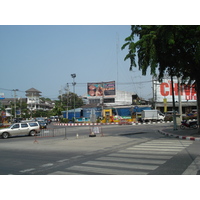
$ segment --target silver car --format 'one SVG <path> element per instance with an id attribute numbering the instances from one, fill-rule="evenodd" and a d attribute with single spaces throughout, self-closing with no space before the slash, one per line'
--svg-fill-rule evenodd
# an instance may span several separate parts
<path id="1" fill-rule="evenodd" d="M 0 129 L 0 136 L 5 139 L 9 137 L 13 136 L 28 135 L 33 136 L 40 132 L 39 130 L 40 128 L 40 124 L 39 126 L 38 122 L 24 122 L 20 123 L 15 123 L 10 126 L 11 127 Z"/>

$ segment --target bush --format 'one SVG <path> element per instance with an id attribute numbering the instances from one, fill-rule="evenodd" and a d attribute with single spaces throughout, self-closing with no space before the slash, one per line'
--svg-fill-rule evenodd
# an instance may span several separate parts
<path id="1" fill-rule="evenodd" d="M 62 123 L 69 123 L 69 119 L 65 118 L 61 118 L 60 121 Z"/>
<path id="2" fill-rule="evenodd" d="M 183 116 L 183 120 L 190 120 L 197 119 L 197 116 Z"/>
<path id="3" fill-rule="evenodd" d="M 171 114 L 170 116 L 166 116 L 164 120 L 165 121 L 173 121 L 173 116 Z"/>

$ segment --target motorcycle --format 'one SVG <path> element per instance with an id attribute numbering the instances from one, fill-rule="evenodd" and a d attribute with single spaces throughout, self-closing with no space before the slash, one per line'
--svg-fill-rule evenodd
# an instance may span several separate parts
<path id="1" fill-rule="evenodd" d="M 184 120 L 181 122 L 180 129 L 185 129 L 186 127 L 189 128 L 197 129 L 198 128 L 197 121 L 194 121 L 187 123 L 187 120 Z"/>

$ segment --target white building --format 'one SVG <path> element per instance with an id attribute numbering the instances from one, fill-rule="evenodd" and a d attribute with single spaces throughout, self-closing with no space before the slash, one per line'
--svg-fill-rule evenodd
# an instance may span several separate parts
<path id="1" fill-rule="evenodd" d="M 34 88 L 30 88 L 32 89 L 26 90 L 27 102 L 27 108 L 31 110 L 37 110 L 38 108 L 39 102 L 40 104 L 40 99 L 39 99 L 41 95 L 39 94 L 42 93 Z"/>
<path id="2" fill-rule="evenodd" d="M 35 110 L 44 110 L 44 111 L 52 109 L 55 106 L 51 103 L 45 102 L 43 103 L 41 102 L 40 97 L 41 96 L 40 93 L 41 93 L 40 91 L 35 89 L 36 88 L 32 88 L 26 91 L 27 101 L 27 108 L 32 111 Z"/>
<path id="3" fill-rule="evenodd" d="M 111 106 L 128 105 L 132 105 L 133 103 L 133 96 L 137 96 L 137 94 L 130 92 L 125 91 L 121 91 L 117 90 L 115 95 L 111 96 L 113 97 L 108 97 L 104 96 L 104 97 L 101 96 L 97 97 L 98 96 L 92 97 L 88 97 L 87 94 L 82 97 L 86 105 L 87 104 L 102 104 L 102 102 L 103 102 L 105 106 Z"/>

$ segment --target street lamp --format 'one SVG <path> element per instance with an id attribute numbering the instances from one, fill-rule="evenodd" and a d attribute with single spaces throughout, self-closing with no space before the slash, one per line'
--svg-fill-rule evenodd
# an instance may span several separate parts
<path id="1" fill-rule="evenodd" d="M 73 87 L 74 99 L 74 123 L 75 121 L 75 89 L 76 81 L 75 83 L 76 74 L 74 73 L 75 74 L 71 74 L 71 76 L 73 79 L 73 84 L 72 82 Z"/>

